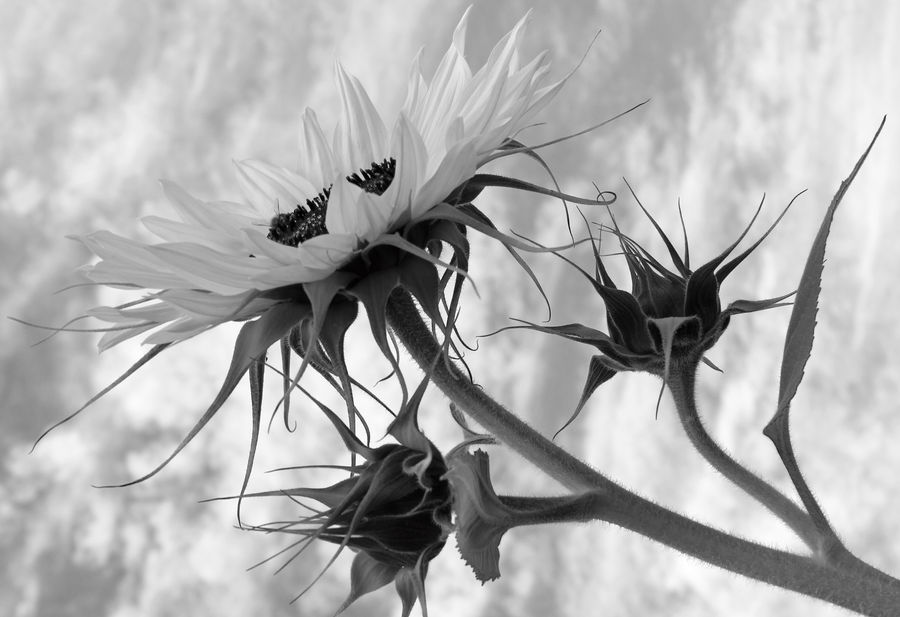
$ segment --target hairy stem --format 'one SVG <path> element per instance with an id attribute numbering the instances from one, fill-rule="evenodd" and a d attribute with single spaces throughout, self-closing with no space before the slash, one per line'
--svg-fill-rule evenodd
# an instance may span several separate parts
<path id="1" fill-rule="evenodd" d="M 388 321 L 400 340 L 423 370 L 429 371 L 434 382 L 456 405 L 499 439 L 567 487 L 583 493 L 561 510 L 562 522 L 589 519 L 602 520 L 635 532 L 713 565 L 757 580 L 800 593 L 873 617 L 896 617 L 900 612 L 900 582 L 869 567 L 846 569 L 814 557 L 802 556 L 768 547 L 730 535 L 669 510 L 623 488 L 549 441 L 496 402 L 471 382 L 444 354 L 407 293 L 394 293 L 386 304 Z M 551 522 L 543 515 L 541 522 Z"/>
<path id="2" fill-rule="evenodd" d="M 585 493 L 570 501 L 541 509 L 541 498 L 501 498 L 504 503 L 541 513 L 540 517 L 522 516 L 521 524 L 580 522 L 592 520 L 604 521 L 633 531 L 714 565 L 753 579 L 810 596 L 864 615 L 887 617 L 896 617 L 900 612 L 900 591 L 894 586 L 864 573 L 836 568 L 815 557 L 798 555 L 769 547 L 728 535 L 673 512 L 633 494 L 609 496 L 599 493 Z"/>
<path id="3" fill-rule="evenodd" d="M 574 490 L 612 490 L 620 487 L 535 431 L 523 421 L 487 395 L 445 357 L 443 351 L 422 319 L 417 307 L 405 292 L 394 292 L 387 305 L 387 316 L 392 328 L 423 370 L 430 371 L 432 381 L 459 407 L 500 441 L 506 444 L 568 488 Z"/>
<path id="4" fill-rule="evenodd" d="M 672 394 L 680 421 L 692 444 L 705 460 L 725 477 L 767 508 L 784 522 L 817 554 L 824 553 L 823 538 L 806 512 L 774 487 L 744 467 L 723 450 L 704 428 L 696 406 L 695 387 L 696 363 L 687 362 L 673 365 L 667 381 L 668 388 Z"/>

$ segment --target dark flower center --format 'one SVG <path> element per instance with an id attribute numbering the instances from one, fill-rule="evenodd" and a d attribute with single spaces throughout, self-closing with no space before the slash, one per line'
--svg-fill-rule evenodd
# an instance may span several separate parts
<path id="1" fill-rule="evenodd" d="M 369 169 L 362 169 L 357 173 L 347 176 L 347 181 L 359 187 L 369 193 L 381 195 L 388 189 L 394 177 L 396 169 L 396 161 L 393 157 L 389 159 L 385 159 L 380 163 L 373 163 Z"/>
<path id="2" fill-rule="evenodd" d="M 290 213 L 278 213 L 271 221 L 267 238 L 285 245 L 294 247 L 314 237 L 328 233 L 325 223 L 329 196 L 331 191 L 330 185 L 312 199 L 308 199 L 305 206 L 298 204 Z M 374 163 L 367 169 L 362 169 L 358 172 L 346 177 L 347 181 L 370 193 L 382 195 L 390 185 L 394 177 L 396 169 L 396 159 L 390 158 L 378 163 Z"/>
<path id="3" fill-rule="evenodd" d="M 301 243 L 314 237 L 327 233 L 325 220 L 331 187 L 323 189 L 315 198 L 306 200 L 306 206 L 298 204 L 291 213 L 280 213 L 272 218 L 267 238 L 288 246 L 296 247 Z"/>

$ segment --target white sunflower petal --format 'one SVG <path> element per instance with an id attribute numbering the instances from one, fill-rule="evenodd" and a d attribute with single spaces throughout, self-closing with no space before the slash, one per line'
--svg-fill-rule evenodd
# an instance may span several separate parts
<path id="1" fill-rule="evenodd" d="M 153 324 L 142 326 L 129 329 L 106 332 L 98 342 L 98 350 L 104 351 L 118 344 L 155 328 L 159 324 Z"/>
<path id="2" fill-rule="evenodd" d="M 420 189 L 412 205 L 411 216 L 414 219 L 444 200 L 454 189 L 474 175 L 476 170 L 476 159 L 474 145 L 470 142 L 464 142 L 455 145 L 443 159 L 435 172 L 430 178 Z"/>
<path id="3" fill-rule="evenodd" d="M 238 252 L 243 248 L 243 244 L 240 240 L 219 231 L 208 229 L 155 216 L 142 217 L 142 224 L 156 236 L 168 242 L 192 242 L 225 252 Z"/>
<path id="4" fill-rule="evenodd" d="M 331 180 L 337 173 L 337 169 L 331 149 L 319 124 L 315 112 L 307 107 L 301 119 L 299 169 L 308 179 L 320 191 L 328 187 Z"/>
<path id="5" fill-rule="evenodd" d="M 239 180 L 247 197 L 260 212 L 265 212 L 267 206 L 270 213 L 291 212 L 298 205 L 305 204 L 307 199 L 314 198 L 320 189 L 302 177 L 286 169 L 255 160 L 235 161 L 238 172 Z"/>
<path id="6" fill-rule="evenodd" d="M 421 73 L 421 59 L 423 50 L 420 48 L 411 64 L 408 81 L 407 94 L 402 109 L 415 124 L 421 122 L 421 115 L 424 109 L 424 92 L 426 92 L 428 87 Z"/>
<path id="7" fill-rule="evenodd" d="M 361 228 L 362 223 L 359 215 L 361 208 L 359 201 L 363 191 L 351 184 L 345 178 L 339 177 L 334 181 L 329 198 L 325 221 L 326 228 L 330 233 L 343 235 L 348 234 L 359 238 L 366 231 Z"/>
<path id="8" fill-rule="evenodd" d="M 386 130 L 382 120 L 365 90 L 357 79 L 345 71 L 340 63 L 336 63 L 335 70 L 343 108 L 343 120 L 338 124 L 335 134 L 334 149 L 338 165 L 349 173 L 369 167 L 373 162 L 381 161 L 386 155 Z"/>
<path id="9" fill-rule="evenodd" d="M 148 247 L 152 254 L 165 264 L 168 269 L 194 284 L 197 288 L 228 295 L 242 292 L 254 288 L 250 278 L 272 265 L 269 260 L 255 259 L 248 256 L 236 257 L 194 244 L 186 243 L 168 243 Z"/>
<path id="10" fill-rule="evenodd" d="M 363 237 L 370 241 L 396 224 L 408 220 L 413 201 L 426 169 L 428 154 L 423 140 L 416 127 L 410 123 L 405 115 L 401 113 L 393 132 L 390 152 L 396 153 L 397 162 L 394 178 L 384 196 L 391 205 L 391 209 L 384 213 L 389 217 L 386 222 L 371 218 L 370 233 Z"/>
<path id="11" fill-rule="evenodd" d="M 464 57 L 464 46 L 468 10 L 454 32 L 454 42 L 443 57 L 428 88 L 420 118 L 416 123 L 430 152 L 441 147 L 439 140 L 444 137 L 444 127 L 447 121 L 452 119 L 454 110 L 459 107 L 466 92 L 466 87 L 472 77 L 470 68 Z"/>
<path id="12" fill-rule="evenodd" d="M 226 231 L 234 229 L 258 219 L 259 215 L 254 209 L 245 205 L 231 202 L 204 202 L 192 196 L 176 183 L 164 179 L 159 181 L 165 195 L 185 223 Z"/>

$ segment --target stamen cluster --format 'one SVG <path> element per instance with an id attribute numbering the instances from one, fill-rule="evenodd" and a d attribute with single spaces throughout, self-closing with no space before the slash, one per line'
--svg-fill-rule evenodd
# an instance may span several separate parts
<path id="1" fill-rule="evenodd" d="M 362 189 L 366 192 L 378 195 L 382 195 L 389 187 L 395 175 L 396 169 L 396 161 L 393 157 L 389 159 L 384 159 L 381 163 L 373 162 L 369 169 L 362 169 L 357 173 L 347 176 L 346 180 Z"/>
<path id="2" fill-rule="evenodd" d="M 330 186 L 321 191 L 315 198 L 306 200 L 306 207 L 299 204 L 289 213 L 280 213 L 272 218 L 267 238 L 288 246 L 296 247 L 303 242 L 317 236 L 328 233 L 325 222 L 328 201 L 331 190 Z"/>

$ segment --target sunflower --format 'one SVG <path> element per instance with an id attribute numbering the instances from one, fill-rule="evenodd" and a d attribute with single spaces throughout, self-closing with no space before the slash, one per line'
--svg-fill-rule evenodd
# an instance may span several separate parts
<path id="1" fill-rule="evenodd" d="M 592 242 L 595 263 L 594 274 L 589 274 L 565 257 L 589 282 L 606 307 L 607 333 L 588 325 L 577 323 L 555 326 L 543 326 L 527 322 L 514 328 L 525 328 L 551 334 L 595 347 L 600 353 L 592 357 L 582 395 L 573 414 L 560 431 L 574 421 L 593 392 L 620 372 L 633 371 L 649 372 L 663 379 L 663 389 L 674 367 L 694 369 L 701 362 L 719 370 L 704 354 L 715 345 L 728 326 L 732 316 L 779 307 L 795 292 L 764 300 L 737 300 L 723 308 L 719 295 L 721 285 L 740 263 L 744 261 L 774 229 L 794 202 L 796 195 L 763 235 L 749 247 L 731 259 L 726 261 L 747 234 L 761 211 L 763 199 L 747 226 L 735 241 L 717 256 L 699 267 L 692 268 L 686 233 L 682 256 L 667 235 L 635 196 L 636 201 L 664 243 L 673 266 L 669 268 L 633 239 L 621 231 L 613 218 L 613 226 L 601 228 L 616 238 L 627 265 L 631 281 L 631 291 L 618 288 L 610 276 L 600 253 L 600 240 Z"/>
<path id="2" fill-rule="evenodd" d="M 259 428 L 261 385 L 266 351 L 281 340 L 284 381 L 283 413 L 288 426 L 289 394 L 309 365 L 329 377 L 353 409 L 352 384 L 343 356 L 343 337 L 363 303 L 376 342 L 399 376 L 397 360 L 388 339 L 384 310 L 389 297 L 398 287 L 412 294 L 449 341 L 461 286 L 468 264 L 467 226 L 501 240 L 510 251 L 535 247 L 500 232 L 471 202 L 485 186 L 495 185 L 532 190 L 527 182 L 476 173 L 479 166 L 498 157 L 527 150 L 514 138 L 560 89 L 567 78 L 551 83 L 546 53 L 520 65 L 527 14 L 494 48 L 485 64 L 474 73 L 464 58 L 468 10 L 457 26 L 451 44 L 430 82 L 421 75 L 417 60 L 413 63 L 407 97 L 389 131 L 360 82 L 337 63 L 335 73 L 342 109 L 330 144 L 313 110 L 302 114 L 299 167 L 291 170 L 261 161 L 237 162 L 237 176 L 247 200 L 243 202 L 208 202 L 195 198 L 172 182 L 161 183 L 180 220 L 148 216 L 142 222 L 161 242 L 145 244 L 104 230 L 78 237 L 100 260 L 82 270 L 93 283 L 141 292 L 143 296 L 119 306 L 94 308 L 85 315 L 110 323 L 100 341 L 101 351 L 140 334 L 153 347 L 118 379 L 80 409 L 49 429 L 70 419 L 167 348 L 226 322 L 243 322 L 222 387 L 204 414 L 168 459 L 137 482 L 156 474 L 205 426 L 249 371 L 253 404 L 253 433 L 244 486 L 249 478 Z M 290 377 L 291 348 L 303 358 L 299 369 Z M 444 296 L 455 274 L 450 302 Z M 450 246 L 449 260 L 440 255 L 444 246 Z"/>
<path id="3" fill-rule="evenodd" d="M 327 487 L 300 487 L 250 494 L 240 497 L 287 497 L 314 514 L 303 514 L 296 519 L 243 527 L 247 530 L 297 535 L 300 539 L 258 565 L 285 554 L 290 555 L 279 571 L 295 559 L 317 539 L 338 545 L 337 551 L 319 575 L 296 596 L 295 601 L 313 586 L 346 547 L 356 553 L 351 568 L 351 591 L 336 613 L 342 612 L 361 596 L 394 582 L 402 601 L 402 614 L 407 617 L 418 599 L 422 603 L 423 614 L 427 615 L 424 582 L 430 561 L 440 553 L 452 528 L 452 504 L 450 484 L 445 477 L 448 468 L 442 455 L 420 430 L 417 419 L 420 402 L 429 381 L 425 378 L 389 427 L 388 434 L 397 441 L 372 448 L 363 443 L 328 407 L 313 399 L 337 430 L 347 449 L 363 459 L 361 463 L 347 468 L 352 476 Z M 324 505 L 324 509 L 306 505 L 300 499 L 312 499 Z"/>

